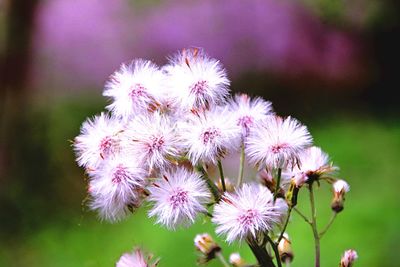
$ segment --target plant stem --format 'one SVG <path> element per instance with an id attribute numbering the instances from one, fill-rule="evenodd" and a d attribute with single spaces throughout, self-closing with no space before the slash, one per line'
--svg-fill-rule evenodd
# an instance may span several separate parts
<path id="1" fill-rule="evenodd" d="M 220 159 L 218 159 L 218 167 L 220 175 L 221 182 L 223 191 L 224 193 L 226 190 L 226 188 L 224 176 L 222 164 Z"/>
<path id="2" fill-rule="evenodd" d="M 276 245 L 278 245 L 281 240 L 282 239 L 286 229 L 291 215 L 292 207 L 290 207 L 288 211 L 287 217 L 283 228 L 276 242 Z"/>
<path id="3" fill-rule="evenodd" d="M 320 239 L 317 228 L 316 213 L 316 209 L 315 205 L 314 194 L 312 184 L 311 182 L 309 185 L 309 194 L 311 207 L 312 219 L 311 227 L 312 227 L 314 237 L 315 249 L 315 267 L 320 267 Z"/>
<path id="4" fill-rule="evenodd" d="M 280 168 L 278 168 L 277 178 L 276 189 L 275 187 L 274 198 L 274 203 L 275 203 L 278 193 L 280 189 L 280 185 L 281 177 L 282 169 Z"/>
<path id="5" fill-rule="evenodd" d="M 272 259 L 265 249 L 258 245 L 256 241 L 255 240 L 251 238 L 250 240 L 250 238 L 246 240 L 249 246 L 252 251 L 258 262 L 260 267 L 275 267 L 274 263 L 273 263 Z"/>
<path id="6" fill-rule="evenodd" d="M 319 238 L 321 239 L 322 237 L 327 231 L 333 223 L 336 217 L 337 213 L 337 212 L 334 211 L 330 219 L 330 220 L 324 229 L 325 230 L 322 230 L 319 234 Z"/>
<path id="7" fill-rule="evenodd" d="M 218 201 L 222 198 L 221 197 L 220 193 L 217 187 L 209 178 L 207 173 L 204 168 L 200 165 L 199 166 L 198 164 L 197 169 L 202 175 L 201 176 L 207 184 L 210 190 L 213 195 L 216 202 L 220 202 Z"/>
<path id="8" fill-rule="evenodd" d="M 295 207 L 293 208 L 295 212 L 296 211 L 307 223 L 311 225 L 312 223 L 300 210 Z"/>
<path id="9" fill-rule="evenodd" d="M 230 266 L 224 257 L 221 252 L 218 252 L 215 254 L 217 258 L 218 258 L 224 267 L 230 267 Z"/>
<path id="10" fill-rule="evenodd" d="M 270 243 L 275 255 L 276 260 L 278 267 L 282 267 L 279 253 L 277 246 L 273 240 L 267 235 L 268 236 L 266 236 L 269 242 Z"/>
<path id="11" fill-rule="evenodd" d="M 238 177 L 236 186 L 237 188 L 240 187 L 241 184 L 243 179 L 244 165 L 245 155 L 244 148 L 244 144 L 242 144 L 241 148 L 240 161 Z"/>

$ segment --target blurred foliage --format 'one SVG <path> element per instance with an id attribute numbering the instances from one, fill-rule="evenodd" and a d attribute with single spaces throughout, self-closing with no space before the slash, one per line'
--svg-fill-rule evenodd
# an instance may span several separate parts
<path id="1" fill-rule="evenodd" d="M 19 169 L 18 175 L 7 186 L 6 194 L 8 206 L 4 207 L 3 201 L 0 221 L 2 232 L 0 248 L 0 266 L 112 266 L 122 253 L 131 250 L 134 245 L 142 245 L 162 260 L 160 266 L 195 266 L 196 253 L 192 244 L 195 234 L 208 231 L 215 237 L 213 227 L 203 223 L 206 219 L 201 216 L 193 228 L 171 232 L 154 224 L 154 220 L 146 219 L 146 208 L 141 209 L 127 220 L 116 224 L 101 223 L 82 203 L 86 197 L 83 170 L 76 166 L 69 140 L 78 134 L 80 125 L 85 118 L 100 112 L 105 104 L 103 99 L 79 95 L 75 98 L 59 100 L 49 105 L 50 101 L 45 101 L 31 112 L 30 122 L 25 133 L 31 137 L 27 143 L 21 143 L 24 152 L 19 159 L 23 164 Z M 365 116 L 333 113 L 329 115 L 325 115 L 307 122 L 316 144 L 324 149 L 341 169 L 340 176 L 350 182 L 351 190 L 346 199 L 345 208 L 322 241 L 322 266 L 336 266 L 344 249 L 353 248 L 359 252 L 360 259 L 355 266 L 397 266 L 387 255 L 389 251 L 399 251 L 400 237 L 397 224 L 400 218 L 396 208 L 400 199 L 397 189 L 399 185 L 397 165 L 400 154 L 400 122 Z M 295 256 L 294 266 L 309 266 L 313 260 L 312 230 L 295 214 L 288 229 L 293 241 Z M 329 218 L 331 193 L 327 185 L 323 183 L 317 194 L 318 204 L 319 228 L 323 226 Z M 239 250 L 244 258 L 250 262 L 254 260 L 247 246 L 237 244 L 228 248 L 221 237 L 218 241 L 224 245 L 225 256 Z M 301 191 L 299 208 L 305 212 L 309 211 L 306 191 Z M 217 261 L 209 266 L 220 266 Z"/>

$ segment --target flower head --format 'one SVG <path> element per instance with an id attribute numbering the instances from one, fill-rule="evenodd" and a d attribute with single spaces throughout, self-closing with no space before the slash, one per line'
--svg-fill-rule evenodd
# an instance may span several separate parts
<path id="1" fill-rule="evenodd" d="M 160 98 L 163 99 L 164 95 L 163 91 L 164 85 L 164 75 L 155 64 L 150 61 L 141 59 L 137 59 L 127 64 L 122 64 L 119 70 L 112 74 L 110 80 L 106 83 L 103 95 L 111 98 L 114 101 L 106 107 L 112 111 L 115 116 L 122 118 L 129 118 L 137 114 L 147 113 L 149 110 L 153 110 L 156 106 L 160 105 Z"/>
<path id="2" fill-rule="evenodd" d="M 241 128 L 242 134 L 243 137 L 247 137 L 250 133 L 251 129 L 254 129 L 255 125 L 265 119 L 270 115 L 272 115 L 272 108 L 271 103 L 259 97 L 251 99 L 248 95 L 244 94 L 237 94 L 228 103 L 230 111 L 232 112 L 231 116 L 235 117 L 235 122 L 237 126 Z"/>
<path id="3" fill-rule="evenodd" d="M 199 250 L 202 254 L 199 260 L 199 263 L 204 264 L 208 262 L 212 259 L 215 258 L 216 254 L 217 253 L 221 251 L 221 249 L 219 246 L 212 238 L 208 233 L 205 233 L 196 235 L 194 240 L 194 244 L 197 250 Z"/>
<path id="4" fill-rule="evenodd" d="M 138 248 L 137 248 L 131 253 L 124 253 L 116 264 L 116 267 L 156 267 L 158 264 L 158 260 L 153 261 L 153 263 L 150 263 L 152 256 L 152 255 L 149 256 L 145 258 L 145 256 L 142 251 Z"/>
<path id="5" fill-rule="evenodd" d="M 150 194 L 149 200 L 155 204 L 149 213 L 150 217 L 157 216 L 157 223 L 163 224 L 168 228 L 173 229 L 180 225 L 187 226 L 194 222 L 196 217 L 199 212 L 205 212 L 206 210 L 204 206 L 210 199 L 211 195 L 205 183 L 198 174 L 187 170 L 183 168 L 177 168 L 176 170 L 172 170 L 164 174 L 163 178 L 158 180 L 154 185 L 149 188 Z"/>
<path id="6" fill-rule="evenodd" d="M 297 120 L 290 117 L 284 119 L 277 116 L 269 116 L 266 120 L 259 124 L 257 128 L 248 136 L 246 143 L 246 154 L 248 157 L 250 162 L 261 167 L 274 168 L 285 168 L 289 166 L 293 166 L 298 162 L 300 153 L 312 143 L 312 138 L 306 127 L 300 124 Z"/>
<path id="7" fill-rule="evenodd" d="M 200 111 L 207 109 L 216 104 L 223 102 L 229 93 L 229 87 L 230 81 L 228 80 L 226 72 L 218 60 L 210 58 L 201 50 L 196 48 L 192 49 L 187 49 L 180 52 L 171 57 L 169 65 L 165 66 L 164 69 L 167 73 L 169 88 L 173 96 L 181 105 L 182 109 L 189 111 L 193 110 Z"/>
<path id="8" fill-rule="evenodd" d="M 351 249 L 345 251 L 344 254 L 341 259 L 340 266 L 341 267 L 350 267 L 352 266 L 354 261 L 358 259 L 358 255 L 356 251 Z"/>
<path id="9" fill-rule="evenodd" d="M 92 197 L 92 201 L 90 205 L 93 210 L 98 210 L 101 218 L 111 221 L 117 221 L 125 217 L 129 209 L 137 206 L 140 199 L 140 195 L 139 193 L 145 185 L 145 170 L 136 165 L 134 160 L 128 157 L 119 155 L 119 156 L 105 161 L 97 168 L 89 173 L 90 177 L 89 193 Z"/>
<path id="10" fill-rule="evenodd" d="M 158 170 L 162 170 L 170 164 L 170 160 L 178 156 L 180 143 L 176 132 L 175 125 L 165 116 L 161 115 L 157 112 L 153 113 L 153 114 L 138 116 L 128 124 L 126 132 L 126 146 L 128 151 L 132 152 L 139 161 L 151 170 L 154 168 Z"/>
<path id="11" fill-rule="evenodd" d="M 284 174 L 287 178 L 293 178 L 295 182 L 297 187 L 301 187 L 304 183 L 310 179 L 317 179 L 322 176 L 334 173 L 338 168 L 329 163 L 329 156 L 325 153 L 318 147 L 313 146 L 306 149 L 300 153 L 299 158 L 299 164 L 295 165 L 291 170 L 287 170 Z"/>
<path id="12" fill-rule="evenodd" d="M 336 212 L 340 212 L 344 209 L 345 194 L 350 191 L 350 187 L 348 183 L 346 181 L 342 180 L 337 180 L 333 185 L 333 197 L 331 205 L 332 210 Z"/>
<path id="13" fill-rule="evenodd" d="M 238 148 L 240 139 L 240 130 L 229 121 L 233 119 L 227 115 L 226 110 L 216 109 L 197 116 L 192 116 L 185 122 L 180 124 L 180 134 L 182 141 L 182 145 L 187 148 L 187 156 L 194 165 L 201 161 L 208 163 L 215 163 L 228 152 Z"/>
<path id="14" fill-rule="evenodd" d="M 119 120 L 106 114 L 102 113 L 101 114 L 85 121 L 82 125 L 81 130 L 81 134 L 74 139 L 74 147 L 77 157 L 78 165 L 92 169 L 96 168 L 103 160 L 113 156 L 120 150 L 121 135 L 120 135 L 124 128 Z"/>
<path id="15" fill-rule="evenodd" d="M 226 238 L 228 242 L 232 242 L 235 240 L 241 240 L 248 237 L 256 237 L 258 233 L 272 230 L 274 226 L 282 221 L 282 218 L 288 208 L 285 201 L 279 198 L 273 204 L 273 195 L 267 188 L 256 184 L 243 184 L 243 186 L 234 193 L 226 193 L 218 204 L 215 205 L 212 221 L 217 225 L 216 232 L 219 234 L 226 234 Z"/>

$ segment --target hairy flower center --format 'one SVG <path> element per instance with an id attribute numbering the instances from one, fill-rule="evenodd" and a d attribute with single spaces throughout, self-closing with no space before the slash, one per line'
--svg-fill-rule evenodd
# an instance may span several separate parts
<path id="1" fill-rule="evenodd" d="M 170 196 L 170 202 L 174 209 L 185 204 L 188 200 L 188 193 L 182 189 L 178 188 L 173 195 Z"/>
<path id="2" fill-rule="evenodd" d="M 151 143 L 150 141 L 147 145 L 149 150 L 149 152 L 153 152 L 155 150 L 160 151 L 163 146 L 165 142 L 163 136 L 158 137 L 156 136 L 152 136 L 151 139 Z"/>
<path id="3" fill-rule="evenodd" d="M 249 135 L 250 127 L 252 126 L 253 122 L 253 118 L 250 116 L 246 115 L 241 117 L 238 119 L 237 125 L 243 127 L 245 131 L 247 137 Z"/>
<path id="4" fill-rule="evenodd" d="M 211 142 L 217 137 L 220 135 L 219 131 L 216 129 L 210 128 L 202 133 L 201 137 L 204 144 L 210 143 Z"/>
<path id="5" fill-rule="evenodd" d="M 254 225 L 256 220 L 257 220 L 258 216 L 258 212 L 257 211 L 252 209 L 248 209 L 245 213 L 239 216 L 238 219 L 239 224 L 246 227 L 250 227 Z"/>
<path id="6" fill-rule="evenodd" d="M 129 95 L 132 99 L 136 99 L 141 97 L 147 95 L 146 90 L 146 88 L 142 85 L 138 83 L 136 84 L 134 84 L 130 89 Z"/>
<path id="7" fill-rule="evenodd" d="M 108 155 L 112 152 L 113 147 L 113 143 L 114 143 L 112 138 L 108 136 L 107 136 L 103 138 L 100 143 L 100 156 L 103 157 L 107 156 Z"/>
<path id="8" fill-rule="evenodd" d="M 288 144 L 282 143 L 284 144 L 277 144 L 270 147 L 271 152 L 275 154 L 281 153 L 283 149 L 284 150 L 287 149 L 289 147 Z"/>
<path id="9" fill-rule="evenodd" d="M 118 165 L 115 170 L 112 176 L 112 183 L 117 184 L 118 184 L 123 180 L 127 179 L 129 176 L 129 174 L 124 166 L 120 165 Z"/>
<path id="10" fill-rule="evenodd" d="M 195 83 L 195 84 L 191 86 L 190 91 L 192 94 L 199 95 L 203 95 L 207 89 L 208 88 L 208 84 L 207 81 L 203 80 L 201 80 Z"/>

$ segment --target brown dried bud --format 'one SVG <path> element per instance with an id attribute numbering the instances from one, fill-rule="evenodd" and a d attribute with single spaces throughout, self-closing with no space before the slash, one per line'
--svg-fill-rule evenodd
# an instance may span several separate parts
<path id="1" fill-rule="evenodd" d="M 278 250 L 281 261 L 285 263 L 291 263 L 294 257 L 294 254 L 292 249 L 291 242 L 287 233 L 284 233 L 283 237 L 280 241 L 278 245 Z"/>
<path id="2" fill-rule="evenodd" d="M 221 251 L 221 249 L 219 246 L 212 238 L 208 233 L 205 233 L 197 235 L 196 236 L 194 240 L 194 244 L 197 250 L 198 250 L 202 253 L 203 257 L 202 256 L 199 260 L 200 263 L 206 263 L 211 260 L 215 258 L 216 254 L 217 253 Z"/>

